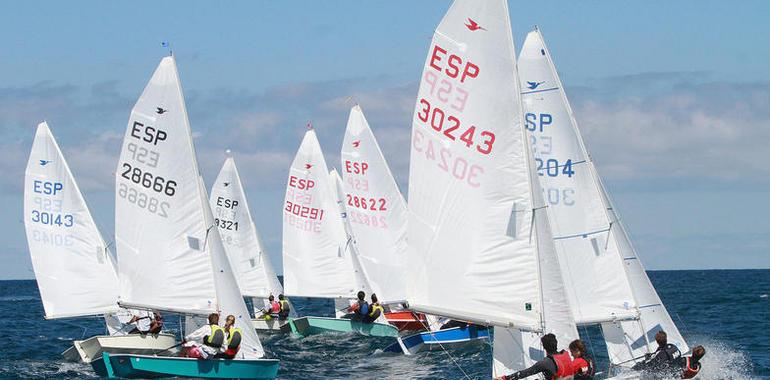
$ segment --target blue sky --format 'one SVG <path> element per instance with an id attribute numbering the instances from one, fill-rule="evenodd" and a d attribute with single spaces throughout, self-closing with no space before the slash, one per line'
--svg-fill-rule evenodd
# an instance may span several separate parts
<path id="1" fill-rule="evenodd" d="M 407 180 L 408 138 L 417 84 L 432 33 L 450 1 L 283 1 L 205 2 L 201 1 L 67 2 L 0 2 L 0 238 L 0 279 L 33 277 L 22 222 L 22 177 L 35 125 L 44 118 L 49 122 L 108 241 L 112 239 L 115 164 L 130 110 L 163 54 L 160 41 L 170 41 L 177 57 L 202 170 L 208 182 L 214 179 L 228 147 L 233 150 L 247 189 L 253 214 L 274 262 L 280 263 L 281 206 L 286 174 L 308 119 L 313 121 L 330 163 L 337 163 L 348 109 L 347 96 L 353 96 L 361 104 L 403 189 Z M 526 33 L 537 23 L 544 33 L 594 159 L 632 235 L 644 263 L 649 269 L 770 267 L 770 163 L 770 45 L 766 41 L 770 3 L 713 1 L 581 2 L 509 2 L 515 43 L 520 46 Z"/>

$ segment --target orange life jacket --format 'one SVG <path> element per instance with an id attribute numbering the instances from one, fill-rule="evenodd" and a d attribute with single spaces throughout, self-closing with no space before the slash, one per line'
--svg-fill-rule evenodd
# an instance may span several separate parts
<path id="1" fill-rule="evenodd" d="M 695 363 L 695 367 L 691 366 L 691 359 L 690 357 L 686 357 L 686 366 L 684 370 L 681 378 L 684 379 L 690 379 L 695 377 L 698 373 L 700 371 L 701 367 L 700 363 Z"/>
<path id="2" fill-rule="evenodd" d="M 563 350 L 559 353 L 557 353 L 551 356 L 555 363 L 557 368 L 557 372 L 552 379 L 558 379 L 571 376 L 575 373 L 572 370 L 572 359 L 569 353 Z"/>

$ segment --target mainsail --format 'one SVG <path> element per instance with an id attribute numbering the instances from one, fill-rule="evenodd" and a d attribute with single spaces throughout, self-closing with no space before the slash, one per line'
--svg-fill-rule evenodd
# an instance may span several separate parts
<path id="1" fill-rule="evenodd" d="M 93 315 L 118 311 L 118 280 L 112 257 L 94 221 L 62 153 L 47 124 L 43 122 L 38 125 L 25 173 L 24 196 L 24 221 L 31 258 L 46 317 L 53 318 Z"/>
<path id="2" fill-rule="evenodd" d="M 235 162 L 232 157 L 227 157 L 212 188 L 210 199 L 211 208 L 215 218 L 214 223 L 218 228 L 228 256 L 233 265 L 241 292 L 244 296 L 266 298 L 272 295 L 276 297 L 283 293 L 283 289 L 276 275 L 267 253 L 264 249 L 256 227 L 251 216 L 248 204 Z"/>
<path id="3" fill-rule="evenodd" d="M 655 292 L 605 192 L 591 158 L 586 149 L 575 119 L 547 47 L 539 30 L 535 29 L 526 38 L 519 61 L 522 95 L 525 106 L 525 126 L 529 132 L 545 197 L 547 201 L 551 225 L 575 318 L 579 324 L 602 323 L 612 363 L 634 364 L 631 359 L 655 350 L 653 335 L 662 328 L 669 334 L 669 341 L 686 350 L 686 345 Z"/>
<path id="4" fill-rule="evenodd" d="M 254 329 L 212 215 L 203 181 L 199 171 L 180 83 L 174 58 L 170 55 L 162 60 L 132 112 L 125 137 L 117 173 L 116 226 L 121 284 L 121 304 L 194 314 L 217 311 L 224 316 L 233 315 L 236 319 L 236 327 L 242 327 L 242 340 L 238 358 L 251 359 L 263 357 L 264 351 Z"/>
<path id="5" fill-rule="evenodd" d="M 542 356 L 539 339 L 542 334 L 553 332 L 564 342 L 576 338 L 577 334 L 566 297 L 547 219 L 526 141 L 517 86 L 518 82 L 507 2 L 503 0 L 490 1 L 456 0 L 435 31 L 423 72 L 413 121 L 409 185 L 408 266 L 414 273 L 409 276 L 408 297 L 410 309 L 499 327 L 495 333 L 494 353 L 496 377 L 521 368 Z"/>
<path id="6" fill-rule="evenodd" d="M 361 283 L 356 278 L 348 240 L 337 204 L 336 192 L 329 178 L 329 173 L 315 131 L 311 129 L 307 131 L 291 166 L 288 179 L 283 210 L 283 256 L 284 278 L 286 293 L 298 296 L 328 298 L 355 298 L 356 293 L 366 285 Z"/>
<path id="7" fill-rule="evenodd" d="M 207 313 L 216 310 L 216 298 L 210 257 L 212 246 L 206 243 L 211 231 L 204 215 L 208 200 L 201 188 L 202 179 L 199 173 L 181 87 L 174 58 L 166 56 L 160 63 L 131 113 L 123 143 L 116 175 L 116 216 L 115 231 L 119 268 L 121 305 L 187 312 Z"/>
<path id="8" fill-rule="evenodd" d="M 359 258 L 365 270 L 373 291 L 378 295 L 381 303 L 392 301 L 400 301 L 405 299 L 405 283 L 403 279 L 405 271 L 407 206 L 403 197 L 364 115 L 360 107 L 356 104 L 350 112 L 341 152 L 342 183 L 345 193 L 344 202 L 359 252 Z"/>

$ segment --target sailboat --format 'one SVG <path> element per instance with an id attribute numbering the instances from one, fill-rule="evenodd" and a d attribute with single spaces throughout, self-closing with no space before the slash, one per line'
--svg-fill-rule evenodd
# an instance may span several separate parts
<path id="1" fill-rule="evenodd" d="M 559 258 L 568 288 L 568 294 L 576 322 L 581 325 L 601 324 L 611 363 L 620 367 L 630 367 L 657 349 L 654 336 L 660 329 L 667 333 L 669 342 L 677 346 L 683 353 L 690 350 L 651 283 L 622 223 L 602 183 L 591 157 L 586 148 L 549 51 L 539 29 L 535 28 L 525 39 L 519 61 L 522 96 L 526 109 L 525 123 L 533 145 L 540 179 L 548 205 L 548 212 Z"/>
<path id="2" fill-rule="evenodd" d="M 117 306 L 118 288 L 118 279 L 113 258 L 95 223 L 65 159 L 47 123 L 43 122 L 38 125 L 26 170 L 24 192 L 25 226 L 31 258 L 43 305 L 46 319 L 52 319 L 104 315 L 109 335 L 99 335 L 83 340 L 76 340 L 70 348 L 63 353 L 64 359 L 89 363 L 100 356 L 104 348 L 125 352 L 147 353 L 168 348 L 175 344 L 175 337 L 169 334 L 127 335 L 126 326 L 122 326 L 120 319 L 126 312 Z"/>
<path id="3" fill-rule="evenodd" d="M 493 344 L 493 376 L 498 377 L 525 368 L 544 356 L 539 337 L 547 333 L 554 333 L 562 345 L 578 337 L 567 298 L 544 204 L 524 129 L 508 6 L 505 0 L 483 1 L 455 0 L 434 33 L 421 79 L 412 126 L 409 184 L 408 266 L 413 272 L 408 278 L 408 303 L 411 310 L 494 327 Z"/>
<path id="4" fill-rule="evenodd" d="M 344 204 L 347 209 L 347 216 L 360 253 L 359 258 L 365 269 L 373 291 L 378 295 L 381 304 L 391 306 L 385 314 L 386 320 L 401 330 L 423 330 L 426 323 L 424 316 L 417 316 L 408 310 L 398 310 L 394 306 L 405 300 L 406 294 L 404 277 L 406 272 L 406 239 L 407 205 L 392 174 L 360 106 L 356 104 L 351 108 L 341 151 L 341 162 L 342 182 L 344 190 Z"/>
<path id="5" fill-rule="evenodd" d="M 203 360 L 181 357 L 169 350 L 152 355 L 102 353 L 108 377 L 182 377 L 272 379 L 277 375 L 279 361 L 272 359 L 263 359 L 264 351 L 256 332 L 252 327 L 249 313 L 237 283 L 209 205 L 207 193 L 198 166 L 180 82 L 174 57 L 169 56 L 162 59 L 131 113 L 124 138 L 116 175 L 116 235 L 120 283 L 120 305 L 134 308 L 163 310 L 188 315 L 204 315 L 214 312 L 235 317 L 235 326 L 242 329 L 242 342 L 235 358 Z"/>
<path id="6" fill-rule="evenodd" d="M 353 240 L 346 231 L 344 206 L 338 195 L 336 184 L 331 180 L 322 151 L 314 130 L 310 127 L 304 137 L 290 168 L 283 210 L 283 261 L 285 290 L 291 296 L 300 297 L 330 298 L 335 301 L 335 318 L 308 316 L 289 319 L 289 325 L 293 333 L 304 336 L 328 331 L 345 332 L 356 332 L 366 335 L 396 337 L 399 331 L 393 326 L 380 322 L 366 323 L 341 317 L 360 289 L 370 295 L 371 288 L 358 259 Z"/>
<path id="7" fill-rule="evenodd" d="M 252 297 L 253 309 L 256 316 L 265 308 L 270 308 L 268 297 L 272 295 L 277 300 L 278 295 L 283 294 L 283 288 L 275 272 L 253 221 L 240 177 L 233 157 L 227 157 L 211 190 L 210 205 L 215 218 L 214 223 L 219 229 L 228 257 L 233 265 L 242 295 Z M 273 318 L 262 318 L 252 319 L 255 330 L 279 330 L 286 322 Z M 293 307 L 290 312 L 290 316 L 296 317 Z"/>

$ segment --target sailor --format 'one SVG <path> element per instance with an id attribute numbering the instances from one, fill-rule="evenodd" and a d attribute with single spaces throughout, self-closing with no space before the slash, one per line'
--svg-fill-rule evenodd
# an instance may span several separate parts
<path id="1" fill-rule="evenodd" d="M 225 331 L 218 325 L 219 319 L 219 314 L 213 313 L 208 316 L 208 325 L 205 325 L 189 334 L 185 337 L 183 343 L 188 349 L 188 353 L 193 352 L 196 354 L 188 356 L 204 358 L 205 359 L 218 353 L 225 341 Z"/>
<path id="2" fill-rule="evenodd" d="M 365 323 L 372 323 L 378 319 L 384 312 L 384 308 L 379 304 L 377 296 L 373 293 L 371 296 L 371 303 L 368 314 L 361 320 Z"/>
<path id="3" fill-rule="evenodd" d="M 278 319 L 281 320 L 285 320 L 289 317 L 291 309 L 289 301 L 285 299 L 284 295 L 283 294 L 279 294 L 278 299 L 279 306 Z"/>
<path id="4" fill-rule="evenodd" d="M 557 340 L 554 334 L 548 333 L 541 338 L 541 343 L 547 354 L 545 358 L 537 362 L 531 367 L 496 379 L 509 380 L 515 380 L 531 376 L 542 373 L 546 379 L 551 380 L 566 378 L 572 376 L 572 360 L 569 353 L 563 350 L 557 352 Z"/>
<path id="5" fill-rule="evenodd" d="M 280 313 L 281 306 L 279 302 L 275 300 L 275 297 L 271 294 L 268 298 L 269 305 L 266 309 L 262 310 L 262 317 L 267 320 L 278 317 Z"/>
<path id="6" fill-rule="evenodd" d="M 151 322 L 150 323 L 148 333 L 153 334 L 157 334 L 161 332 L 164 324 L 162 315 L 157 311 L 153 311 L 153 318 Z"/>
<path id="7" fill-rule="evenodd" d="M 242 338 L 242 330 L 235 326 L 235 317 L 232 315 L 227 315 L 224 329 L 226 336 L 226 344 L 224 352 L 216 355 L 215 358 L 233 359 L 239 350 Z"/>
<path id="8" fill-rule="evenodd" d="M 573 358 L 572 365 L 572 371 L 575 380 L 593 380 L 595 373 L 595 363 L 592 357 L 588 354 L 584 344 L 579 338 L 569 344 L 569 349 Z"/>
<path id="9" fill-rule="evenodd" d="M 148 311 L 141 311 L 137 310 L 132 313 L 131 319 L 126 323 L 129 324 L 135 323 L 137 325 L 128 334 L 146 334 L 150 331 L 151 327 L 151 319 L 150 315 Z"/>
<path id="10" fill-rule="evenodd" d="M 368 315 L 370 310 L 369 305 L 365 299 L 365 292 L 359 291 L 357 294 L 357 301 L 352 305 L 348 308 L 348 312 L 353 314 L 344 316 L 354 320 L 364 320 Z"/>
<path id="11" fill-rule="evenodd" d="M 681 356 L 679 349 L 675 345 L 667 343 L 667 334 L 661 330 L 656 333 L 655 337 L 658 347 L 654 353 L 645 355 L 645 360 L 633 366 L 631 369 L 648 373 L 660 377 L 666 377 L 675 372 L 675 365 L 674 361 Z"/>
<path id="12" fill-rule="evenodd" d="M 691 357 L 681 357 L 675 360 L 674 367 L 682 370 L 681 379 L 690 379 L 695 377 L 699 372 L 701 368 L 700 360 L 705 354 L 705 348 L 699 345 L 693 348 Z"/>

